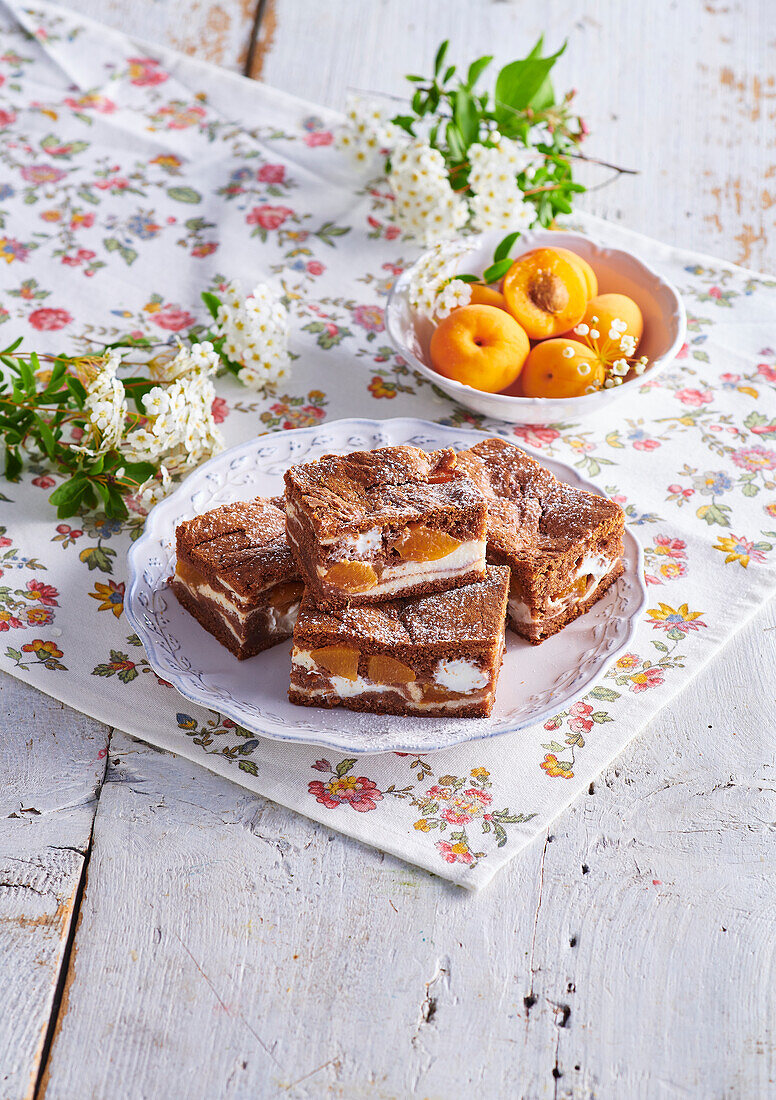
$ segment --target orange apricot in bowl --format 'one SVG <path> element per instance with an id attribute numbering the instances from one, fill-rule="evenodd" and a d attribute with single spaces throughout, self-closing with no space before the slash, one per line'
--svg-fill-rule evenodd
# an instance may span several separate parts
<path id="1" fill-rule="evenodd" d="M 602 387 L 605 375 L 604 367 L 593 350 L 578 341 L 563 336 L 540 342 L 534 346 L 527 359 L 520 376 L 521 394 L 526 397 L 563 398 L 582 396 L 591 389 L 596 390 Z"/>
<path id="2" fill-rule="evenodd" d="M 639 306 L 631 298 L 614 292 L 595 296 L 588 303 L 580 324 L 586 326 L 589 331 L 580 333 L 569 332 L 569 336 L 579 340 L 583 343 L 605 349 L 607 344 L 618 344 L 622 335 L 628 334 L 638 343 L 643 333 L 643 317 Z M 619 332 L 620 336 L 612 335 Z"/>
<path id="3" fill-rule="evenodd" d="M 590 264 L 580 255 L 568 249 L 556 247 L 553 249 L 574 264 L 580 269 L 585 282 L 588 299 L 592 298 L 598 294 L 598 282 L 596 274 Z"/>
<path id="4" fill-rule="evenodd" d="M 519 374 L 530 351 L 530 343 L 524 330 L 509 313 L 495 306 L 475 304 L 458 308 L 441 322 L 435 330 L 430 340 L 430 356 L 434 370 L 443 376 L 488 393 L 497 393 L 513 383 Z"/>
<path id="5" fill-rule="evenodd" d="M 502 288 L 509 310 L 531 339 L 540 340 L 566 333 L 581 321 L 588 301 L 587 278 L 576 257 L 572 261 L 566 251 L 554 248 L 538 248 L 518 258 L 505 275 Z"/>
<path id="6" fill-rule="evenodd" d="M 503 293 L 492 287 L 484 284 L 474 283 L 471 286 L 471 292 L 470 305 L 478 304 L 494 306 L 501 309 L 508 311 L 507 303 Z"/>

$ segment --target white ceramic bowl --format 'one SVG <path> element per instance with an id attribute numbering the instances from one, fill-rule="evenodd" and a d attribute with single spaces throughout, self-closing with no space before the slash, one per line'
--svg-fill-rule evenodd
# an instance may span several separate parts
<path id="1" fill-rule="evenodd" d="M 632 298 L 640 307 L 644 320 L 644 332 L 638 351 L 650 359 L 642 379 L 630 380 L 619 386 L 574 398 L 529 398 L 487 393 L 442 376 L 432 369 L 428 345 L 434 328 L 430 321 L 417 315 L 409 305 L 408 295 L 413 266 L 403 272 L 393 287 L 386 308 L 386 329 L 395 348 L 408 364 L 461 404 L 481 414 L 515 424 L 542 424 L 577 419 L 600 410 L 628 392 L 642 380 L 652 378 L 675 358 L 686 337 L 686 314 L 682 300 L 674 287 L 634 255 L 605 245 L 591 237 L 572 232 L 548 230 L 536 230 L 523 233 L 512 253 L 518 255 L 538 247 L 563 247 L 576 252 L 590 263 L 597 275 L 600 293 L 622 293 Z M 498 231 L 473 237 L 471 251 L 461 258 L 457 271 L 479 274 L 492 262 L 493 252 L 505 233 Z"/>

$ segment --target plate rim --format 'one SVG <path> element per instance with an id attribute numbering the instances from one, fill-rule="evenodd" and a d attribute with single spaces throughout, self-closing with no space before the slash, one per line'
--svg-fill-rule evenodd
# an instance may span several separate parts
<path id="1" fill-rule="evenodd" d="M 415 429 L 486 439 L 506 433 L 465 427 L 459 428 L 413 417 L 378 418 L 343 418 L 307 427 L 269 432 L 249 438 L 221 452 L 193 470 L 170 495 L 157 503 L 147 515 L 142 534 L 131 544 L 127 554 L 128 573 L 125 612 L 129 624 L 141 640 L 150 665 L 157 676 L 171 684 L 181 697 L 212 712 L 214 708 L 186 684 L 170 680 L 171 673 L 157 653 L 154 639 L 150 637 L 135 606 L 146 560 L 142 552 L 145 545 L 152 543 L 155 537 L 153 517 L 158 523 L 164 512 L 186 496 L 186 485 L 194 475 L 207 475 L 208 468 L 222 463 L 263 439 L 278 435 L 301 437 L 342 426 L 361 427 L 379 431 L 384 425 L 409 424 Z M 302 744 L 337 751 L 368 755 L 386 752 L 420 752 L 424 754 L 495 737 L 506 736 L 541 723 L 555 714 L 569 695 L 505 729 L 485 730 L 437 745 L 410 745 L 408 737 L 376 747 L 346 746 L 343 741 L 328 737 L 324 730 L 318 739 L 302 729 L 277 731 L 259 729 L 256 722 L 247 721 L 237 705 L 231 706 L 227 699 L 217 711 L 259 736 L 284 743 Z M 648 597 L 644 573 L 643 548 L 626 521 L 625 536 L 635 554 L 634 580 L 641 596 L 626 622 L 627 626 L 618 644 L 602 657 L 593 674 L 574 691 L 574 696 L 584 693 L 595 682 L 603 677 L 619 655 L 628 647 L 641 620 Z M 608 496 L 597 484 L 579 473 L 563 460 L 552 458 L 551 463 L 572 474 L 583 487 L 599 496 Z M 539 450 L 522 443 L 514 445 L 541 463 L 548 460 Z M 461 729 L 465 733 L 466 725 L 463 719 Z M 418 717 L 416 721 L 421 724 L 425 719 Z"/>

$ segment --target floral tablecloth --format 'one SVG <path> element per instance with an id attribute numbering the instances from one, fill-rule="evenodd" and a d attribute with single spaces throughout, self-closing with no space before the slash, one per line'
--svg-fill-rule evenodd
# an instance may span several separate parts
<path id="1" fill-rule="evenodd" d="M 517 428 L 476 417 L 442 397 L 398 359 L 385 338 L 382 307 L 393 280 L 416 253 L 392 223 L 386 186 L 358 179 L 332 143 L 337 117 L 268 88 L 161 49 L 139 44 L 55 6 L 0 7 L 3 38 L 0 59 L 0 341 L 19 335 L 42 351 L 81 350 L 135 332 L 169 339 L 204 317 L 199 294 L 237 277 L 247 286 L 266 278 L 290 299 L 294 371 L 284 393 L 260 399 L 230 379 L 220 383 L 214 410 L 229 445 L 261 433 L 352 415 L 415 415 L 449 424 L 481 426 L 563 459 L 599 482 L 624 508 L 644 549 L 652 600 L 632 647 L 588 694 L 538 728 L 421 757 L 393 754 L 348 758 L 262 739 L 184 701 L 154 675 L 123 614 L 127 547 L 143 526 L 142 514 L 122 524 L 96 514 L 61 523 L 46 501 L 55 481 L 45 466 L 29 465 L 19 483 L 0 483 L 0 667 L 75 707 L 218 772 L 297 811 L 473 889 L 480 886 L 548 824 L 776 589 L 776 282 L 718 261 L 673 249 L 588 217 L 575 220 L 612 244 L 636 252 L 681 288 L 689 315 L 689 339 L 672 368 L 625 396 L 615 410 L 582 422 Z M 33 733 L 43 753 L 50 730 Z"/>

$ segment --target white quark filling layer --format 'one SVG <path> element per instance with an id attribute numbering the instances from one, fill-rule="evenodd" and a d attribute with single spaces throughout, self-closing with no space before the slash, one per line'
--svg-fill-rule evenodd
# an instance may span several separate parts
<path id="1" fill-rule="evenodd" d="M 220 616 L 224 624 L 239 641 L 243 641 L 247 632 L 245 628 L 247 622 L 252 616 L 262 614 L 266 617 L 265 632 L 270 634 L 281 633 L 288 637 L 292 634 L 298 613 L 299 602 L 292 605 L 280 615 L 274 607 L 263 608 L 244 611 L 224 594 L 209 584 L 193 585 L 186 581 L 178 574 L 175 581 L 181 585 L 193 596 L 206 599 L 214 603 L 237 619 L 243 629 L 239 632 L 227 614 Z"/>
<path id="2" fill-rule="evenodd" d="M 485 542 L 478 540 L 470 540 L 462 543 L 448 555 L 432 561 L 408 561 L 385 567 L 379 582 L 362 594 L 372 596 L 389 594 L 407 587 L 411 584 L 423 583 L 468 572 L 474 569 L 481 570 L 485 568 Z M 317 570 L 320 577 L 325 578 L 327 569 L 318 565 Z"/>
<path id="3" fill-rule="evenodd" d="M 310 651 L 293 648 L 292 664 L 310 672 L 315 672 L 329 679 L 332 690 L 294 687 L 301 693 L 313 697 L 321 697 L 334 692 L 339 698 L 352 698 L 366 694 L 395 692 L 418 709 L 446 709 L 461 705 L 461 700 L 422 702 L 423 686 L 414 682 L 393 685 L 376 683 L 360 676 L 353 680 L 331 674 L 325 669 L 317 665 Z M 471 696 L 471 701 L 477 701 L 484 696 L 484 691 L 490 680 L 489 674 L 470 662 L 462 660 L 445 661 L 441 660 L 434 673 L 434 682 L 444 689 Z"/>
<path id="4" fill-rule="evenodd" d="M 434 674 L 434 682 L 444 689 L 460 693 L 468 693 L 487 686 L 489 679 L 489 673 L 485 672 L 472 662 L 457 659 L 449 661 L 444 660 L 440 661 Z"/>
<path id="5" fill-rule="evenodd" d="M 594 593 L 604 579 L 609 575 L 618 560 L 588 553 L 582 559 L 570 582 L 572 586 L 576 581 L 585 577 L 590 577 L 583 593 L 579 594 L 573 591 L 556 600 L 548 600 L 544 609 L 540 609 L 536 615 L 532 615 L 527 604 L 520 600 L 509 598 L 507 607 L 509 620 L 519 624 L 533 624 L 550 620 L 557 617 L 570 607 L 586 600 Z"/>

